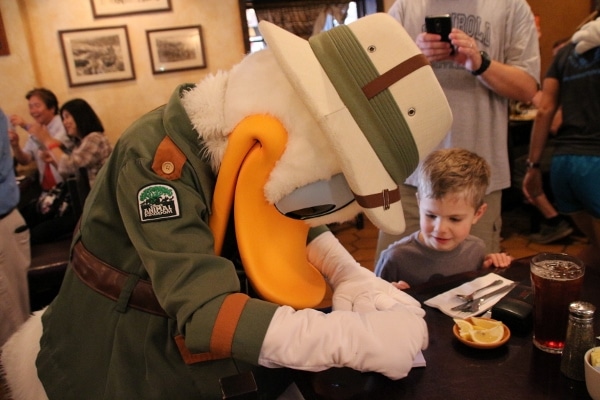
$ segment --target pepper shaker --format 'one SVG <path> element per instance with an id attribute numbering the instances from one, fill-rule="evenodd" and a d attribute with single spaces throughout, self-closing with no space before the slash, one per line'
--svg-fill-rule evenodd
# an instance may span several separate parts
<path id="1" fill-rule="evenodd" d="M 563 349 L 560 369 L 563 374 L 572 379 L 581 381 L 585 380 L 584 369 L 584 353 L 595 345 L 595 340 L 593 326 L 593 322 L 595 306 L 587 302 L 577 301 L 569 304 L 569 319 L 564 349 Z"/>

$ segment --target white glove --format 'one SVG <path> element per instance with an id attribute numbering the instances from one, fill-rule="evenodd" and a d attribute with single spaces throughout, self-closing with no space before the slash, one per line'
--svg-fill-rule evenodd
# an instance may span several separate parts
<path id="1" fill-rule="evenodd" d="M 425 313 L 419 302 L 404 292 L 396 288 L 388 282 L 375 276 L 372 272 L 358 264 L 354 259 L 339 242 L 331 232 L 325 232 L 315 238 L 307 245 L 308 259 L 325 277 L 334 290 L 333 297 L 333 309 L 362 312 L 390 309 L 399 303 L 419 317 L 423 317 Z"/>
<path id="2" fill-rule="evenodd" d="M 581 27 L 578 31 L 573 34 L 571 41 L 574 43 L 576 43 L 575 50 L 578 54 L 582 54 L 589 50 L 598 46 L 600 46 L 600 17 L 594 20 L 587 23 Z"/>
<path id="3" fill-rule="evenodd" d="M 372 371 L 380 373 L 392 379 L 399 379 L 405 377 L 411 369 L 415 355 L 427 346 L 428 336 L 425 321 L 401 305 L 396 305 L 389 310 L 361 313 L 346 311 L 334 311 L 328 314 L 311 309 L 296 310 L 286 305 L 277 309 L 266 333 L 259 357 L 259 364 L 268 368 L 284 367 L 307 371 L 320 371 L 334 367 L 349 367 L 362 372 Z"/>

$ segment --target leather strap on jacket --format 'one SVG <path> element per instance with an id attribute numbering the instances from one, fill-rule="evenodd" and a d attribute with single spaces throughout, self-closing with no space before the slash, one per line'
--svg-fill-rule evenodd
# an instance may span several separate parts
<path id="1" fill-rule="evenodd" d="M 150 281 L 141 279 L 133 274 L 129 274 L 113 267 L 102 261 L 89 252 L 84 246 L 82 242 L 78 240 L 73 249 L 73 254 L 71 263 L 73 270 L 80 280 L 93 290 L 100 294 L 126 306 L 142 311 L 163 317 L 169 317 L 160 305 L 155 295 Z"/>
<path id="2" fill-rule="evenodd" d="M 401 200 L 401 196 L 400 192 L 399 187 L 394 188 L 396 189 L 391 190 L 385 189 L 380 193 L 373 194 L 361 196 L 353 192 L 355 198 L 357 202 L 361 207 L 369 209 L 374 208 L 383 207 L 384 211 L 390 208 L 391 204 Z"/>
<path id="3" fill-rule="evenodd" d="M 231 357 L 234 334 L 244 308 L 249 298 L 247 295 L 240 293 L 235 293 L 226 297 L 219 311 L 213 329 L 210 342 L 210 348 L 209 352 L 199 353 L 191 353 L 185 344 L 185 339 L 183 335 L 179 335 L 174 338 L 185 363 L 189 365 L 195 363 L 226 358 Z"/>
<path id="4" fill-rule="evenodd" d="M 116 302 L 118 311 L 124 312 L 129 307 L 163 317 L 169 317 L 160 305 L 155 295 L 150 281 L 141 279 L 133 274 L 129 274 L 115 268 L 100 260 L 88 251 L 80 240 L 74 246 L 71 264 L 75 275 L 84 283 L 94 291 Z M 211 336 L 209 352 L 199 353 L 191 353 L 185 344 L 185 339 L 183 335 L 177 335 L 174 339 L 184 362 L 189 365 L 200 362 L 227 358 L 231 357 L 233 339 L 238 322 L 249 297 L 241 293 L 234 293 L 226 297 L 218 312 Z M 125 304 L 125 309 L 120 310 L 119 304 Z"/>

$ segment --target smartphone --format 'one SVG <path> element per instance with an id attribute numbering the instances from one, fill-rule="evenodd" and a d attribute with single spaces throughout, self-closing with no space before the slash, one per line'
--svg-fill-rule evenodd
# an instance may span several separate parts
<path id="1" fill-rule="evenodd" d="M 36 136 L 30 134 L 29 137 L 38 147 L 41 150 L 47 150 L 45 145 L 41 142 L 40 142 Z"/>
<path id="2" fill-rule="evenodd" d="M 450 14 L 444 14 L 445 15 L 425 16 L 425 22 L 426 32 L 428 33 L 437 34 L 441 36 L 441 40 L 449 43 L 451 42 L 449 37 L 452 27 L 452 23 Z M 454 53 L 454 49 L 452 46 L 452 54 Z"/>

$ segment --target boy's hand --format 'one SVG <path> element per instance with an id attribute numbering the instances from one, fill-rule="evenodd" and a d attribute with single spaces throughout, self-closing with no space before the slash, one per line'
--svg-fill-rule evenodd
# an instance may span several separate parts
<path id="1" fill-rule="evenodd" d="M 400 281 L 396 282 L 391 282 L 392 286 L 400 290 L 405 290 L 410 288 L 410 285 L 404 281 Z"/>
<path id="2" fill-rule="evenodd" d="M 483 263 L 483 268 L 488 268 L 493 266 L 497 268 L 505 268 L 509 267 L 513 259 L 513 258 L 506 253 L 491 253 L 486 256 Z"/>

